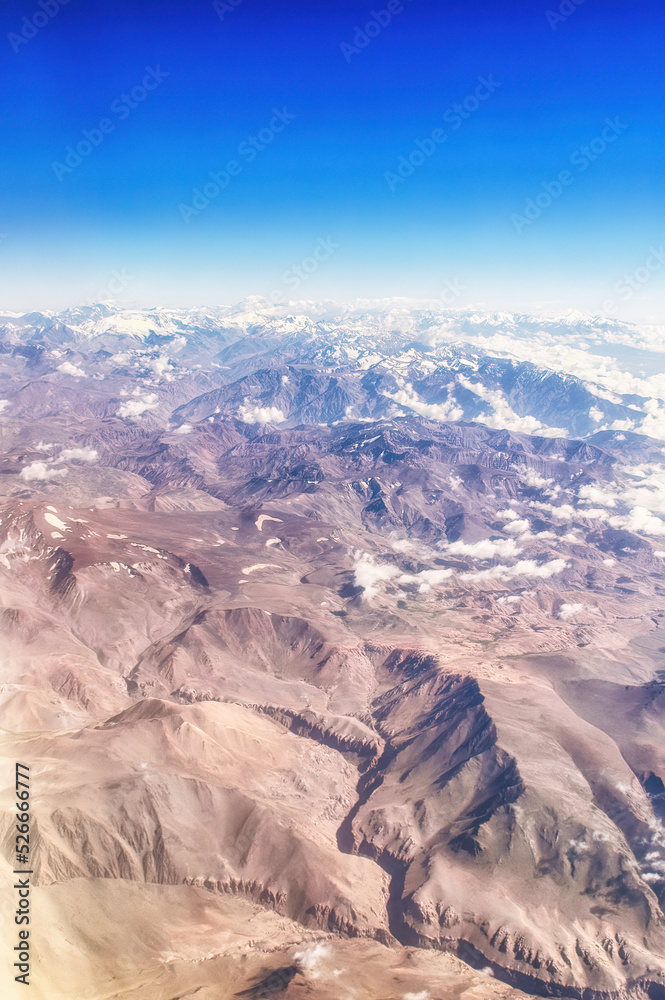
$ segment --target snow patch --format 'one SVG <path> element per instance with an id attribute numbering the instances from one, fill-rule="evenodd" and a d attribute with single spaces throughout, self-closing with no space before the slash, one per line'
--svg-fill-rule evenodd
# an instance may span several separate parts
<path id="1" fill-rule="evenodd" d="M 262 531 L 263 524 L 267 522 L 267 521 L 271 521 L 279 523 L 283 523 L 282 519 L 262 514 L 256 519 L 255 524 L 256 528 L 260 531 Z M 231 530 L 237 530 L 236 528 Z"/>
<path id="2" fill-rule="evenodd" d="M 48 510 L 44 515 L 44 519 L 52 526 L 63 531 L 67 531 L 71 530 L 57 515 Z"/>

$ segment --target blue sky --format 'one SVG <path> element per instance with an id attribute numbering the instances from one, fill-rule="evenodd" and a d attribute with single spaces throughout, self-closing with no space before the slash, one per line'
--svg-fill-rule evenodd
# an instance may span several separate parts
<path id="1" fill-rule="evenodd" d="M 600 311 L 610 298 L 619 317 L 663 322 L 665 266 L 644 264 L 665 241 L 662 45 L 665 9 L 660 1 L 620 3 L 613 0 L 435 3 L 418 0 L 367 3 L 345 0 L 319 4 L 265 0 L 142 2 L 67 0 L 8 0 L 0 16 L 0 84 L 5 138 L 0 155 L 0 300 L 5 309 L 55 308 L 96 299 L 119 272 L 127 277 L 118 298 L 154 305 L 216 304 L 274 292 L 297 298 L 409 296 L 435 300 L 450 281 L 457 289 L 452 305 L 489 308 Z M 312 255 L 320 240 L 335 248 L 302 281 L 294 297 L 284 276 Z M 616 296 L 617 283 L 637 272 L 633 294 Z"/>

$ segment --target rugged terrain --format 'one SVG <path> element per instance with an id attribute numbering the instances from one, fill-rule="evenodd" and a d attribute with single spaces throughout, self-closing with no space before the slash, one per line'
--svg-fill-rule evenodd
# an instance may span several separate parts
<path id="1" fill-rule="evenodd" d="M 665 996 L 665 370 L 658 332 L 577 316 L 547 321 L 522 316 L 443 313 L 393 303 L 345 309 L 304 304 L 287 312 L 254 301 L 220 311 L 118 311 L 102 306 L 57 315 L 0 316 L 0 612 L 2 623 L 3 879 L 13 884 L 13 760 L 30 764 L 34 799 L 34 994 L 45 999 L 219 1000 L 238 994 L 366 1000 L 506 997 L 529 993 L 583 998 Z M 12 938 L 13 895 L 8 887 L 1 906 Z"/>

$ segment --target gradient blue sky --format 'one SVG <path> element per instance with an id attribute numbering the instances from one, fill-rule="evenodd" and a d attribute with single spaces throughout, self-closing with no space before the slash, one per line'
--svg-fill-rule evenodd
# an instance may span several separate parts
<path id="1" fill-rule="evenodd" d="M 403 10 L 348 62 L 341 49 L 385 2 L 244 0 L 220 19 L 211 1 L 70 0 L 24 45 L 8 38 L 40 9 L 38 0 L 7 0 L 0 15 L 1 75 L 4 139 L 0 156 L 0 307 L 8 309 L 55 308 L 96 299 L 118 270 L 133 276 L 118 298 L 154 305 L 217 304 L 283 289 L 290 298 L 410 296 L 435 300 L 448 280 L 465 286 L 454 305 L 477 304 L 488 308 L 599 311 L 608 297 L 617 300 L 617 316 L 663 322 L 665 265 L 628 297 L 614 294 L 616 282 L 643 266 L 652 248 L 665 244 L 662 44 L 665 10 L 662 1 L 585 0 L 553 30 L 545 14 L 561 3 L 404 0 Z M 241 164 L 240 173 L 205 209 L 185 223 L 179 208 L 232 158 Z M 519 234 L 510 219 L 565 168 L 574 176 L 559 198 Z M 384 176 L 438 126 L 449 138 L 393 192 Z M 52 165 L 106 116 L 116 127 L 70 174 L 58 179 Z M 275 106 L 297 116 L 251 164 L 237 152 L 241 142 L 269 124 Z M 445 111 L 474 92 L 479 77 L 491 75 L 502 85 L 455 130 L 443 120 Z M 281 276 L 330 236 L 340 246 L 295 292 Z M 141 83 L 147 66 L 161 67 L 169 76 L 121 121 L 112 103 Z M 601 134 L 607 117 L 629 126 L 584 170 L 570 164 L 571 155 Z"/>

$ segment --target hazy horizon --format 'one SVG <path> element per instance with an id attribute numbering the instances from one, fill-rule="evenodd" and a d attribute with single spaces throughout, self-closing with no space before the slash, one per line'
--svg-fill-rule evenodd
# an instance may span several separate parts
<path id="1" fill-rule="evenodd" d="M 577 310 L 594 315 L 611 299 L 617 319 L 660 323 L 663 303 L 662 189 L 657 180 L 664 144 L 653 123 L 662 118 L 663 96 L 651 83 L 659 65 L 662 10 L 650 3 L 525 4 L 397 2 L 371 5 L 352 0 L 327 7 L 256 0 L 139 5 L 101 0 L 95 7 L 51 0 L 50 15 L 11 0 L 1 14 L 6 50 L 0 73 L 6 98 L 6 131 L 11 137 L 0 164 L 5 193 L 0 209 L 0 301 L 6 309 L 62 308 L 96 299 L 118 273 L 133 276 L 121 293 L 133 301 L 185 307 L 275 293 L 312 299 L 378 298 L 390 295 L 436 300 L 452 284 L 448 305 L 496 310 Z M 310 258 L 317 267 L 297 273 Z"/>

